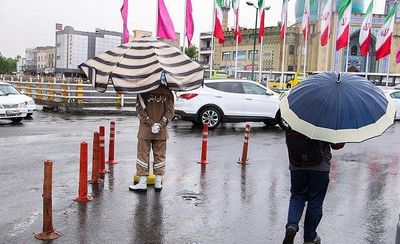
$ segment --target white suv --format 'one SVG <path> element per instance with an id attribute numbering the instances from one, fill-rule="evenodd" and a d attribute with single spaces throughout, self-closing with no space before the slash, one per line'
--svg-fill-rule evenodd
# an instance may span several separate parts
<path id="1" fill-rule="evenodd" d="M 220 123 L 229 122 L 263 122 L 270 127 L 278 124 L 283 128 L 287 128 L 287 124 L 281 118 L 279 108 L 280 99 L 278 94 L 267 88 L 255 82 L 247 80 L 239 80 L 225 79 L 223 80 L 204 80 L 204 86 L 195 90 L 188 92 L 178 92 L 175 105 L 175 113 L 177 117 L 197 124 L 208 123 L 210 129 L 217 128 Z"/>

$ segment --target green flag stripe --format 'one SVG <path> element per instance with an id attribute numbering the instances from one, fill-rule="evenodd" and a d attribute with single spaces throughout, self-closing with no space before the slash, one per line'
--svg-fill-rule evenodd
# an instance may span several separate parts
<path id="1" fill-rule="evenodd" d="M 264 0 L 258 0 L 258 7 L 261 8 L 263 7 Z"/>
<path id="2" fill-rule="evenodd" d="M 342 19 L 344 14 L 346 10 L 351 4 L 352 0 L 341 0 L 339 8 L 339 18 Z"/>
<path id="3" fill-rule="evenodd" d="M 216 7 L 222 8 L 222 1 L 224 0 L 216 0 L 217 7 L 216 5 Z"/>
<path id="4" fill-rule="evenodd" d="M 397 2 L 395 2 L 391 9 L 389 13 L 386 17 L 385 19 L 385 23 L 387 23 L 393 16 L 396 12 L 397 8 Z"/>
<path id="5" fill-rule="evenodd" d="M 373 0 L 371 0 L 371 1 L 368 8 L 366 12 L 366 15 L 370 14 L 372 12 L 373 8 Z"/>

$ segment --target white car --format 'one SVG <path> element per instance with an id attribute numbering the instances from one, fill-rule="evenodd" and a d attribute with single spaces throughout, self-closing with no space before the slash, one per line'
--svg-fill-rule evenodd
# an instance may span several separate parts
<path id="1" fill-rule="evenodd" d="M 10 96 L 4 93 L 0 90 L 0 119 L 9 119 L 13 121 L 14 122 L 20 122 L 23 118 L 27 116 L 28 110 L 25 102 L 23 98 L 18 96 Z"/>
<path id="2" fill-rule="evenodd" d="M 9 97 L 17 97 L 23 100 L 25 103 L 28 110 L 27 112 L 27 116 L 31 116 L 37 109 L 37 107 L 34 100 L 30 97 L 22 94 L 12 85 L 8 83 L 4 82 L 0 82 L 0 92 L 8 96 Z"/>
<path id="3" fill-rule="evenodd" d="M 393 104 L 396 110 L 395 119 L 396 120 L 400 120 L 400 90 L 385 90 L 384 92 L 386 96 Z"/>
<path id="4" fill-rule="evenodd" d="M 196 124 L 208 123 L 210 129 L 217 128 L 220 123 L 231 122 L 263 122 L 270 127 L 278 124 L 283 128 L 287 128 L 286 122 L 281 119 L 279 107 L 279 94 L 255 82 L 247 80 L 242 80 L 223 79 L 219 80 L 204 80 L 204 86 L 195 90 L 188 92 L 178 92 L 175 105 L 175 115 L 183 120 L 191 121 Z"/>

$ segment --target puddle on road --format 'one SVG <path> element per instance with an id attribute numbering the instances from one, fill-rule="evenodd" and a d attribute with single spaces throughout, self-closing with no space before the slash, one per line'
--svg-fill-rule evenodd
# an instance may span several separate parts
<path id="1" fill-rule="evenodd" d="M 176 195 L 181 197 L 186 201 L 192 203 L 194 203 L 195 206 L 197 206 L 203 202 L 204 201 L 204 197 L 203 194 L 199 193 L 192 192 L 190 191 L 180 191 L 182 192 L 178 192 Z"/>

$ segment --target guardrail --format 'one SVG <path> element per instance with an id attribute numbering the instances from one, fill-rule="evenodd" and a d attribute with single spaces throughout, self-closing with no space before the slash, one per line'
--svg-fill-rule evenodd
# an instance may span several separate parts
<path id="1" fill-rule="evenodd" d="M 89 81 L 85 81 L 81 79 L 55 79 L 57 78 L 50 79 L 40 78 L 38 79 L 30 78 L 24 81 L 22 76 L 18 79 L 14 78 L 14 76 L 1 76 L 0 79 L 3 81 L 14 85 L 16 89 L 22 93 L 31 97 L 39 104 L 52 105 L 57 105 L 61 104 L 65 105 L 83 107 L 110 106 L 118 106 L 122 107 L 127 106 L 133 106 L 136 102 L 136 95 L 132 94 L 127 95 L 118 93 L 114 90 L 113 86 L 109 84 L 107 91 L 103 93 L 100 93 L 94 90 L 93 86 Z"/>

